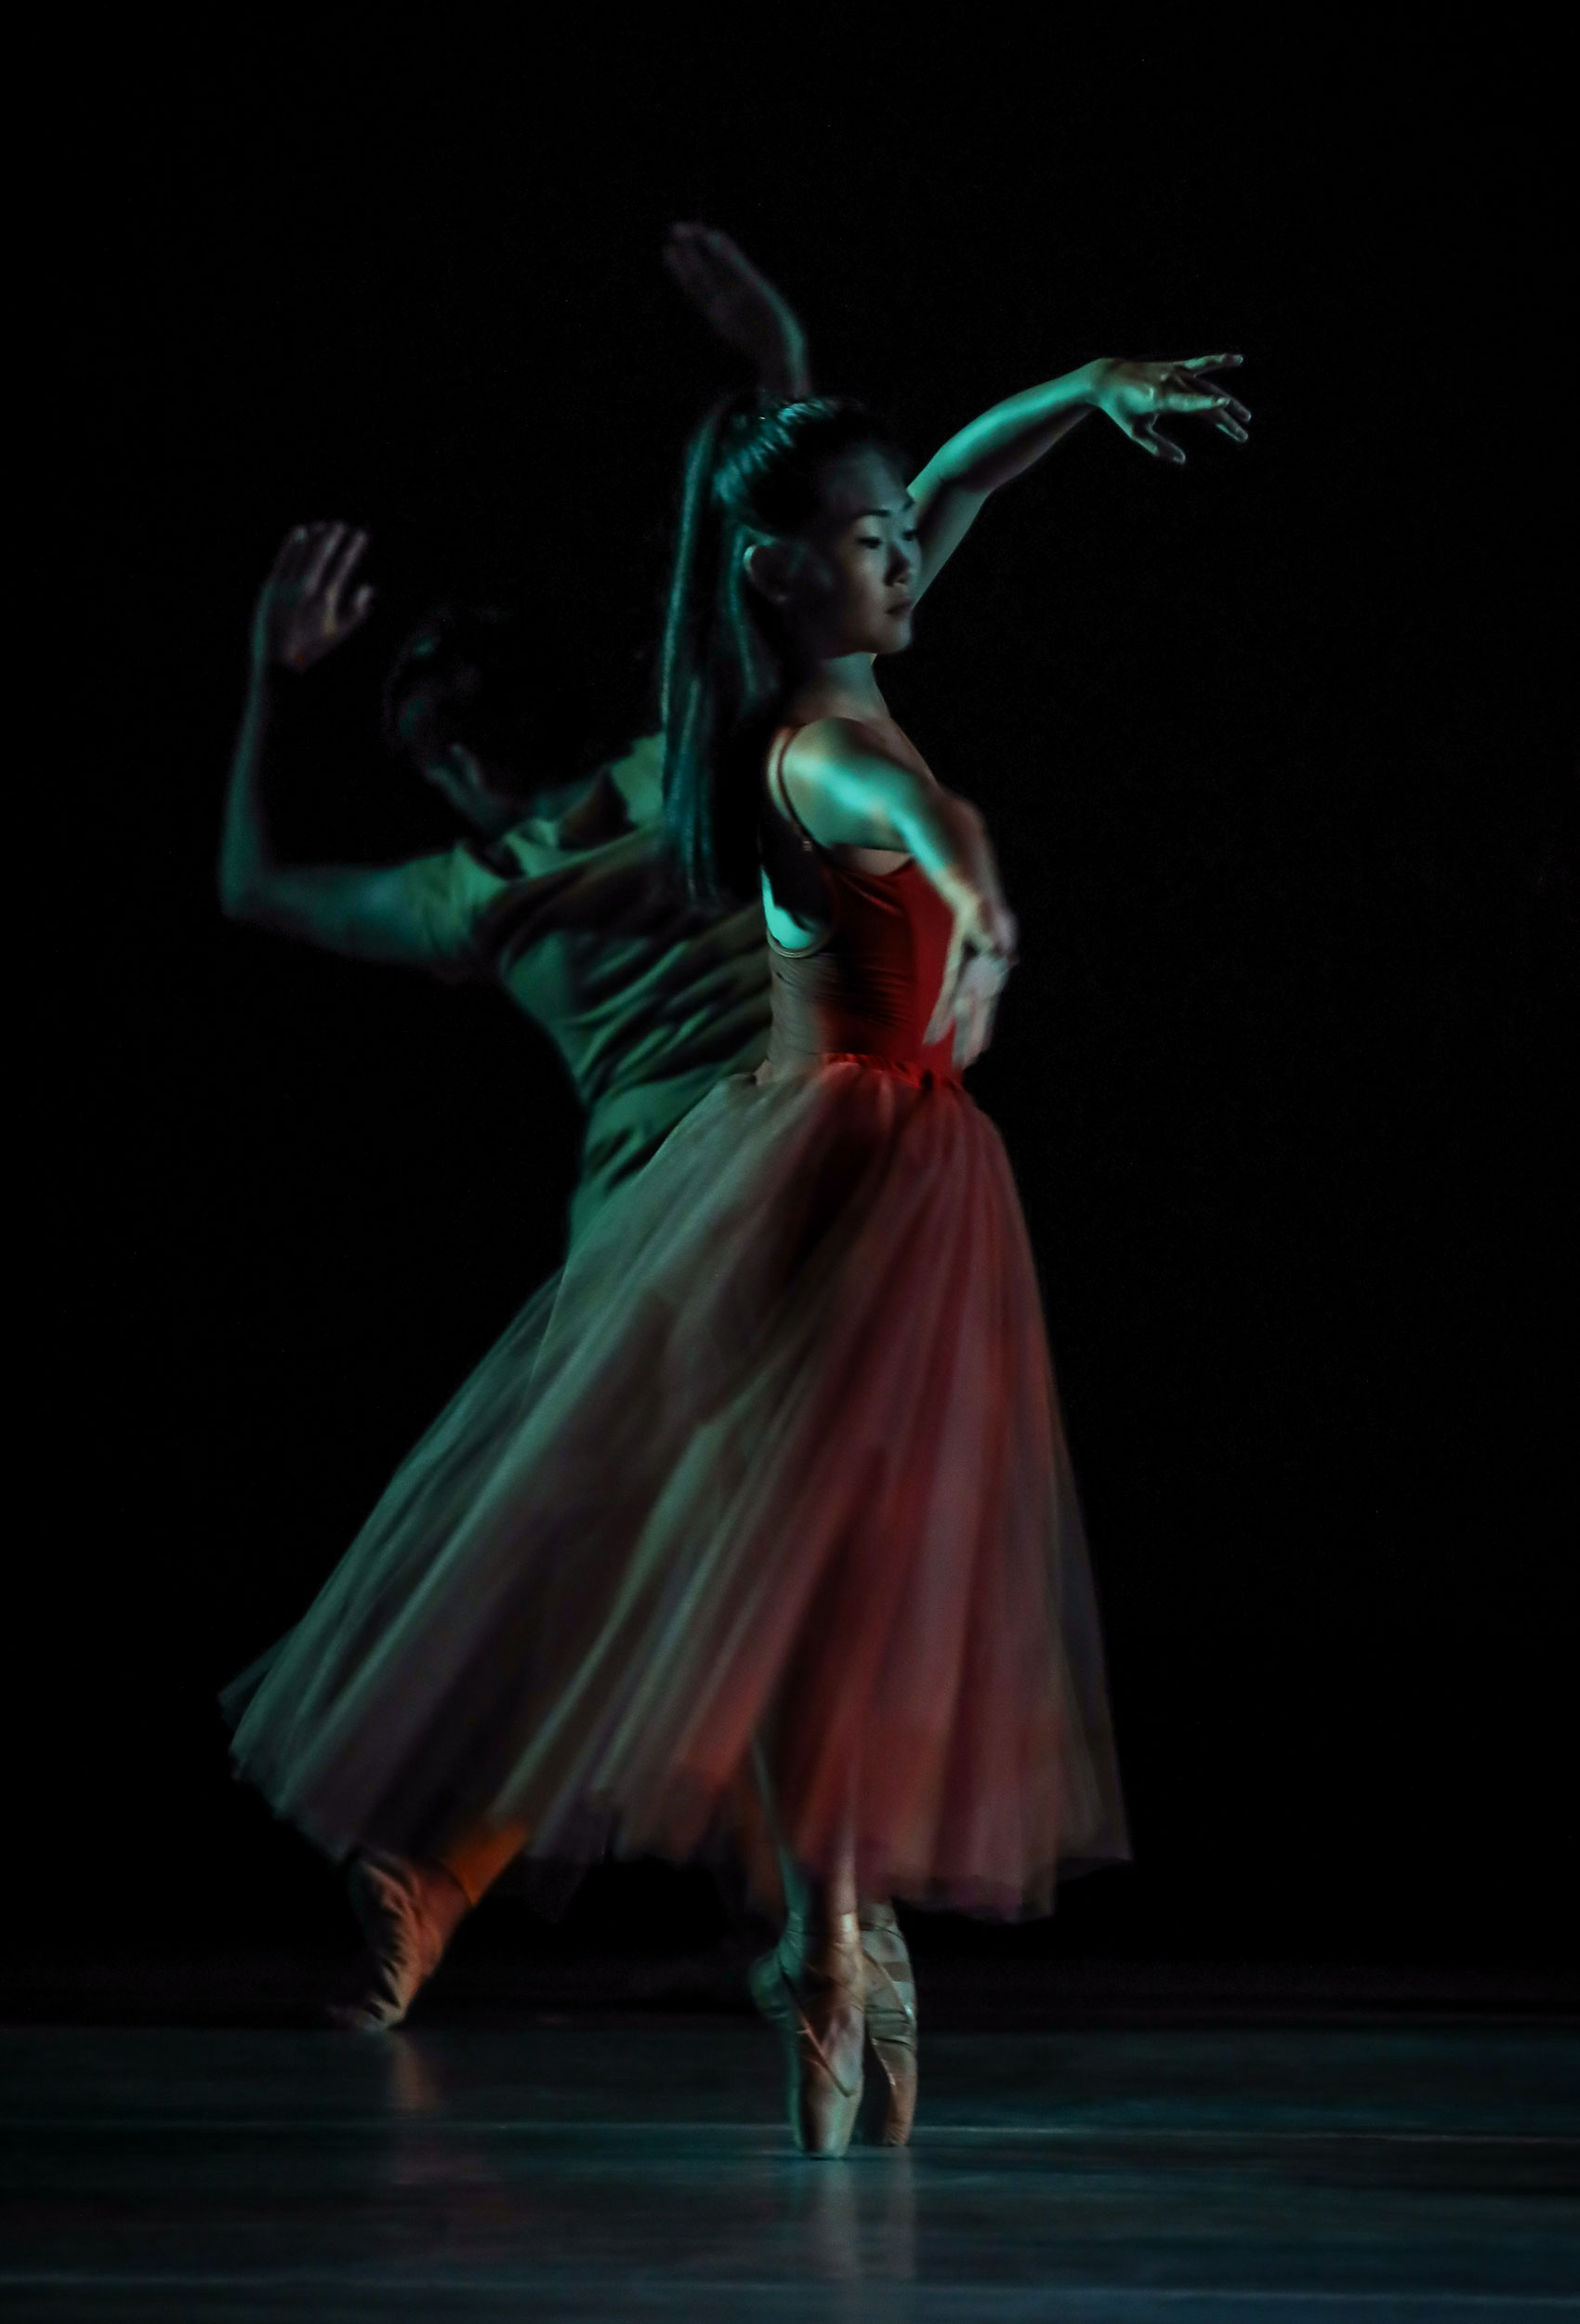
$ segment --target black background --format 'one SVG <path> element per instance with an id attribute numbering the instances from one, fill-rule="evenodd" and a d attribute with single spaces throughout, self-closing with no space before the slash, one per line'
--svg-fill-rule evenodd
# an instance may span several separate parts
<path id="1" fill-rule="evenodd" d="M 342 514 L 371 528 L 377 621 L 305 688 L 281 811 L 293 849 L 378 858 L 448 840 L 452 825 L 377 742 L 377 681 L 406 622 L 444 593 L 521 595 L 592 723 L 636 722 L 680 440 L 728 371 L 658 267 L 665 223 L 698 216 L 731 229 L 803 308 L 820 383 L 873 402 L 918 459 L 985 403 L 1096 354 L 1244 350 L 1252 446 L 1196 434 L 1174 474 L 1094 420 L 991 509 L 931 600 L 891 697 L 941 775 L 987 809 L 1024 927 L 1024 961 L 976 1089 L 1006 1132 L 1031 1220 L 1103 1601 L 1137 1865 L 1073 1886 L 1053 1924 L 1004 1940 L 1035 1951 L 1430 1961 L 1553 1961 L 1575 1830 L 1560 1369 L 1560 1006 L 1573 900 L 1556 678 L 1566 639 L 1551 571 L 1573 446 L 1556 342 L 1556 136 L 1539 53 L 1354 37 L 1232 52 L 1183 34 L 1042 47 L 961 24 L 782 20 L 757 47 L 703 18 L 506 35 L 440 16 L 399 33 L 280 20 L 231 49 L 100 53 L 80 88 L 68 175 L 92 229 L 69 302 L 82 371 L 70 476 L 91 488 L 55 711 L 64 835 L 50 859 L 45 1020 L 70 1066 L 44 1367 L 59 1485 L 46 1499 L 17 1847 L 35 1874 L 30 1932 L 101 1944 L 112 1930 L 211 1950 L 338 1927 L 331 1878 L 228 1776 L 214 1691 L 300 1611 L 407 1445 L 556 1257 L 576 1129 L 552 1055 L 501 999 L 321 957 L 221 922 L 211 872 L 254 588 L 290 522 Z M 690 1943 L 708 1919 L 693 1880 L 609 1874 L 576 1908 L 574 1942 Z"/>

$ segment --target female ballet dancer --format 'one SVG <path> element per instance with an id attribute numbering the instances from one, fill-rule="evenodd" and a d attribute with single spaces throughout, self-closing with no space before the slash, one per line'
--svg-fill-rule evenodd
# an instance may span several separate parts
<path id="1" fill-rule="evenodd" d="M 995 408 L 944 447 L 911 490 L 874 424 L 850 405 L 804 402 L 711 424 L 692 450 L 665 648 L 665 809 L 694 888 L 740 890 L 759 811 L 775 990 L 768 1063 L 716 1088 L 583 1238 L 529 1340 L 502 1341 L 394 1486 L 299 1628 L 238 1687 L 237 1767 L 327 1851 L 441 1865 L 456 1834 L 492 1829 L 507 1853 L 691 1852 L 757 1759 L 793 1875 L 790 1921 L 753 1987 L 786 2039 L 796 2134 L 809 2153 L 843 2152 L 859 2106 L 870 1984 L 883 1983 L 871 2030 L 888 2089 L 883 2136 L 905 2137 L 915 2093 L 915 2016 L 892 1895 L 1003 1914 L 1047 1908 L 1058 1862 L 1122 1855 L 1125 1842 L 1086 1558 L 1060 1430 L 1031 1260 L 1003 1150 L 959 1080 L 986 1042 L 1014 938 L 981 818 L 938 785 L 882 706 L 872 661 L 908 643 L 915 604 L 991 493 L 1095 407 L 1160 458 L 1183 457 L 1155 427 L 1166 413 L 1205 414 L 1239 440 L 1246 414 L 1207 378 L 1218 358 L 1179 364 L 1097 363 Z"/>

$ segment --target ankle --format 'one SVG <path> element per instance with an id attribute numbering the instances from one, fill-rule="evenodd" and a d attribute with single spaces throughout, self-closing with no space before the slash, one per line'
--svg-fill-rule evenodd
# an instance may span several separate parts
<path id="1" fill-rule="evenodd" d="M 860 1929 L 855 1912 L 823 1912 L 808 1914 L 801 1934 L 801 1957 L 805 1965 L 815 1974 L 831 1974 L 860 1951 Z"/>
<path id="2" fill-rule="evenodd" d="M 456 1873 L 436 1857 L 425 1857 L 415 1868 L 423 1885 L 423 1915 L 447 1944 L 476 1903 L 476 1896 L 469 1896 Z"/>
<path id="3" fill-rule="evenodd" d="M 423 1882 L 426 1908 L 433 1918 L 449 1927 L 454 1927 L 480 1900 L 471 1894 L 458 1872 L 441 1859 L 420 1859 L 415 1867 Z"/>

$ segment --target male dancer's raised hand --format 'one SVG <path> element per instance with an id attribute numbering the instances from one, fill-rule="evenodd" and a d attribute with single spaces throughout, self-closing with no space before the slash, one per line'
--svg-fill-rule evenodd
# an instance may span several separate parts
<path id="1" fill-rule="evenodd" d="M 364 584 L 347 596 L 352 577 L 367 546 L 367 534 L 342 522 L 316 522 L 296 526 L 285 537 L 256 606 L 252 642 L 255 666 L 277 665 L 302 672 L 343 642 L 366 618 L 374 603 L 374 588 Z"/>

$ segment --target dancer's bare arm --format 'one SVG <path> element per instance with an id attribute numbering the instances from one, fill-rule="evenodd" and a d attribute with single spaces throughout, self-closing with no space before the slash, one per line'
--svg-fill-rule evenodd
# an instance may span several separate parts
<path id="1" fill-rule="evenodd" d="M 1002 893 L 994 852 L 980 813 L 972 805 L 885 747 L 882 733 L 856 720 L 830 717 L 799 729 L 783 760 L 783 777 L 797 812 L 814 838 L 826 847 L 844 845 L 904 852 L 951 907 L 955 931 L 928 1038 L 940 1040 L 953 1023 L 956 1064 L 969 1064 L 990 1043 L 996 1001 L 1015 959 L 1018 929 Z"/>
<path id="2" fill-rule="evenodd" d="M 1170 416 L 1205 416 L 1234 442 L 1244 442 L 1250 413 L 1210 376 L 1241 362 L 1239 355 L 1222 354 L 1171 362 L 1096 361 L 992 407 L 946 442 L 912 483 L 923 562 L 916 593 L 920 596 L 964 537 L 991 493 L 1031 468 L 1092 410 L 1101 412 L 1144 451 L 1171 464 L 1183 465 L 1186 455 L 1156 424 Z"/>
<path id="3" fill-rule="evenodd" d="M 799 400 L 812 392 L 807 337 L 797 314 L 780 290 L 755 267 L 728 234 L 701 223 L 686 222 L 669 229 L 664 261 L 678 287 L 720 339 L 748 359 L 762 394 L 783 400 Z"/>
<path id="4" fill-rule="evenodd" d="M 360 958 L 388 963 L 420 962 L 428 957 L 415 910 L 407 867 L 286 864 L 275 853 L 267 799 L 271 741 L 280 694 L 357 628 L 371 611 L 373 591 L 353 580 L 367 542 L 364 535 L 342 523 L 296 526 L 286 538 L 258 600 L 253 628 L 249 685 L 230 773 L 218 871 L 220 901 L 227 915 Z"/>

